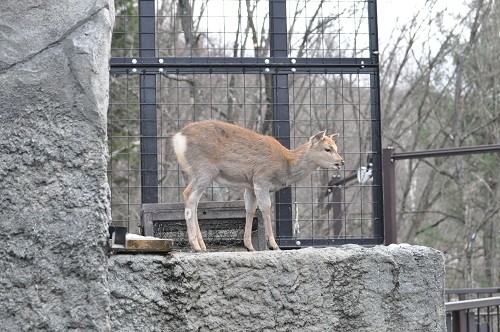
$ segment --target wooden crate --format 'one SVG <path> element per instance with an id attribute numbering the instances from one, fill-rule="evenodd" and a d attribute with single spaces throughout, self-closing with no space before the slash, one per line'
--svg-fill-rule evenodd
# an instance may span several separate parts
<path id="1" fill-rule="evenodd" d="M 246 215 L 244 201 L 230 201 L 226 202 L 200 202 L 198 206 L 198 219 L 203 238 L 208 248 L 213 247 L 228 247 L 243 246 L 243 237 Z M 178 247 L 188 246 L 187 235 L 187 229 L 184 214 L 184 203 L 163 203 L 159 204 L 142 204 L 141 227 L 142 235 L 163 238 L 171 238 Z M 259 209 L 257 210 L 252 229 L 252 239 L 253 245 L 256 250 L 267 250 L 267 243 L 262 216 Z"/>

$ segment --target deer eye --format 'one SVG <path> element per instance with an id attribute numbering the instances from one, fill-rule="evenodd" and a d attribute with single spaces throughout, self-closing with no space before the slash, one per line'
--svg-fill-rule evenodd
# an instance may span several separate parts
<path id="1" fill-rule="evenodd" d="M 331 149 L 327 148 L 325 148 L 325 151 L 329 153 L 331 153 Z"/>

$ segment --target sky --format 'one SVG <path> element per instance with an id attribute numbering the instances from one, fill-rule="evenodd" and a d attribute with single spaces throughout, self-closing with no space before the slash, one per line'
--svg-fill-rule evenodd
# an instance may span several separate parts
<path id="1" fill-rule="evenodd" d="M 420 19 L 425 19 L 429 13 L 428 3 L 436 2 L 435 6 L 431 11 L 432 17 L 436 13 L 442 11 L 442 24 L 446 31 L 451 31 L 453 26 L 456 34 L 465 36 L 464 29 L 467 29 L 462 25 L 456 26 L 457 22 L 455 18 L 458 14 L 464 15 L 468 10 L 467 6 L 463 3 L 467 0 L 414 0 L 410 1 L 404 0 L 377 0 L 378 23 L 379 39 L 379 47 L 381 51 L 390 43 L 391 33 L 394 32 L 393 38 L 401 34 L 401 26 L 409 22 L 414 15 L 421 11 Z M 416 38 L 417 39 L 412 48 L 412 51 L 418 59 L 418 54 L 426 53 L 430 51 L 433 53 L 440 49 L 444 37 L 439 31 L 436 21 L 429 24 L 428 22 L 423 25 Z"/>
<path id="2" fill-rule="evenodd" d="M 420 10 L 425 10 L 426 3 L 429 0 L 414 0 L 410 1 L 404 0 L 377 0 L 377 5 L 379 34 L 379 38 L 381 41 L 389 35 L 394 28 L 406 22 Z M 444 22 L 445 26 L 451 26 L 454 22 L 452 16 L 458 13 L 464 13 L 468 10 L 461 0 L 437 0 L 435 10 L 443 10 L 446 14 L 444 17 Z"/>

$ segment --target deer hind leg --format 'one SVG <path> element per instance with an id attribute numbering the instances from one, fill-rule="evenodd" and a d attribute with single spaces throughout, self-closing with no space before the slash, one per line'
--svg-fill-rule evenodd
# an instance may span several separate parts
<path id="1" fill-rule="evenodd" d="M 257 202 L 255 194 L 253 190 L 247 188 L 244 193 L 245 205 L 246 215 L 246 219 L 244 237 L 244 244 L 245 248 L 249 251 L 254 251 L 251 238 L 251 234 L 253 221 L 255 213 L 257 206 Z"/>
<path id="2" fill-rule="evenodd" d="M 270 193 L 268 189 L 255 186 L 254 188 L 257 201 L 258 205 L 261 210 L 264 221 L 265 227 L 265 233 L 268 241 L 269 247 L 273 250 L 280 250 L 275 240 L 273 233 L 271 221 L 271 204 Z"/>
<path id="3" fill-rule="evenodd" d="M 183 193 L 185 201 L 185 216 L 187 228 L 188 238 L 192 251 L 205 251 L 206 247 L 204 242 L 202 236 L 198 221 L 197 210 L 199 201 L 205 189 L 207 188 L 211 181 L 211 177 L 206 177 L 202 178 L 194 178 L 185 189 Z"/>

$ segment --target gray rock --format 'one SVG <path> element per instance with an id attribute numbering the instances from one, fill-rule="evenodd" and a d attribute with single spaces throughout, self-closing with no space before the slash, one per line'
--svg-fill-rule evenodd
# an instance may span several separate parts
<path id="1" fill-rule="evenodd" d="M 113 329 L 124 331 L 296 331 L 301 329 L 307 331 L 444 331 L 444 266 L 442 254 L 429 248 L 402 245 L 370 248 L 349 245 L 340 248 L 306 249 L 295 251 L 240 253 L 175 254 L 171 257 L 147 256 L 115 256 L 109 260 L 109 280 L 111 299 L 111 321 Z"/>
<path id="2" fill-rule="evenodd" d="M 2 44 L 0 51 L 0 218 L 0 310 L 3 331 L 30 330 L 66 331 L 70 329 L 89 330 L 109 330 L 109 294 L 106 277 L 106 242 L 107 226 L 110 219 L 106 173 L 106 118 L 108 99 L 108 62 L 114 10 L 112 1 L 9 1 L 0 1 L 0 37 Z"/>

